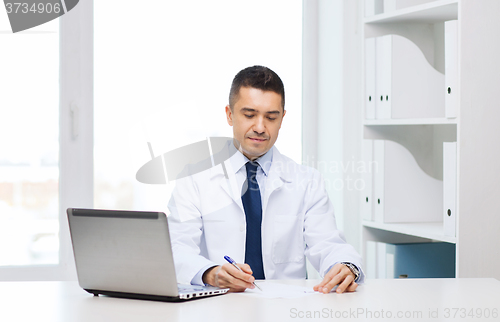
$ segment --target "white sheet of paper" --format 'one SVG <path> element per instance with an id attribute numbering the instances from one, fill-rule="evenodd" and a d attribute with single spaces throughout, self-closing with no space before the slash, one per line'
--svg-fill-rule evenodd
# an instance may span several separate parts
<path id="1" fill-rule="evenodd" d="M 316 293 L 311 287 L 307 287 L 285 284 L 277 282 L 265 281 L 256 281 L 256 283 L 262 290 L 262 291 L 257 288 L 253 289 L 249 289 L 245 290 L 244 295 L 259 297 L 264 298 L 296 298 L 305 296 L 310 295 Z"/>

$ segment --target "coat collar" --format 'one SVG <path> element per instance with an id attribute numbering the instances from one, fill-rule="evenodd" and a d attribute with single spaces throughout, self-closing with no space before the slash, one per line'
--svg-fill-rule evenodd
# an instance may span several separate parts
<path id="1" fill-rule="evenodd" d="M 249 160 L 246 156 L 234 147 L 234 145 L 230 145 L 229 148 L 231 156 L 230 161 L 232 166 L 235 174 L 243 168 Z M 273 156 L 274 149 L 270 149 L 270 150 L 260 157 L 255 160 L 260 166 L 266 177 L 268 176 L 272 164 Z"/>
<path id="2" fill-rule="evenodd" d="M 239 189 L 235 175 L 238 170 L 246 163 L 244 155 L 235 148 L 231 140 L 227 143 L 226 147 L 229 151 L 230 158 L 224 161 L 225 173 L 224 172 L 223 167 L 218 165 L 210 169 L 211 182 L 220 186 L 233 200 L 243 211 L 243 207 L 241 199 L 241 192 Z M 263 197 L 263 210 L 265 210 L 270 196 L 274 191 L 282 187 L 285 182 L 292 182 L 290 168 L 292 165 L 287 158 L 282 155 L 274 145 L 272 148 L 272 160 L 268 169 L 266 187 Z"/>

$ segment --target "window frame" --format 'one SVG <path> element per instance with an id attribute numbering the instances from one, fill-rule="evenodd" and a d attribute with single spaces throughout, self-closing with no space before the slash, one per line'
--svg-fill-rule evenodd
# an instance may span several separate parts
<path id="1" fill-rule="evenodd" d="M 6 266 L 0 267 L 0 281 L 47 281 L 76 280 L 77 278 L 66 213 L 66 209 L 70 207 L 78 207 L 93 208 L 93 202 L 93 0 L 80 2 L 69 12 L 59 18 L 60 30 L 59 34 L 60 54 L 59 86 L 60 90 L 59 103 L 59 252 L 59 265 L 38 265 Z"/>

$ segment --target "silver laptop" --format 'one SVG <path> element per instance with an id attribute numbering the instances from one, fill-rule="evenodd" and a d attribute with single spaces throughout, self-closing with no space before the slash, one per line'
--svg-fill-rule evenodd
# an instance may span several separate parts
<path id="1" fill-rule="evenodd" d="M 110 296 L 143 299 L 170 301 L 179 301 L 202 297 L 225 294 L 229 289 L 191 285 L 182 285 L 177 283 L 171 246 L 167 219 L 165 213 L 159 212 L 147 212 L 83 209 L 68 208 L 67 212 L 76 265 L 79 284 L 84 290 L 97 296 L 101 294 Z"/>

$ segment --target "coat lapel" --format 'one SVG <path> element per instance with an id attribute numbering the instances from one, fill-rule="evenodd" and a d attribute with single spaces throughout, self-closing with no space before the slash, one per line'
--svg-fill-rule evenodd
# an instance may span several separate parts
<path id="1" fill-rule="evenodd" d="M 265 190 L 263 194 L 262 206 L 263 208 L 263 216 L 268 205 L 269 199 L 272 193 L 277 190 L 281 189 L 285 182 L 289 182 L 291 181 L 286 165 L 287 160 L 281 155 L 276 147 L 273 147 L 273 159 L 266 183 Z M 218 180 L 218 183 L 223 191 L 237 204 L 244 214 L 244 210 L 241 198 L 241 192 L 239 190 L 234 170 L 229 159 L 224 162 L 228 178 L 224 175 L 222 167 L 218 166 L 211 169 L 213 178 Z"/>
<path id="2" fill-rule="evenodd" d="M 283 157 L 279 152 L 277 148 L 273 147 L 273 159 L 267 180 L 266 185 L 263 201 L 263 216 L 265 216 L 266 211 L 271 194 L 275 191 L 281 189 L 285 182 L 290 182 L 288 172 L 285 166 L 286 161 Z"/>
<path id="3" fill-rule="evenodd" d="M 240 208 L 244 213 L 244 209 L 242 203 L 241 197 L 241 193 L 238 189 L 236 178 L 234 171 L 231 165 L 230 159 L 229 159 L 224 162 L 228 177 L 227 179 L 224 174 L 220 178 L 219 185 L 224 191 Z M 221 172 L 222 172 L 222 166 L 220 168 Z"/>

